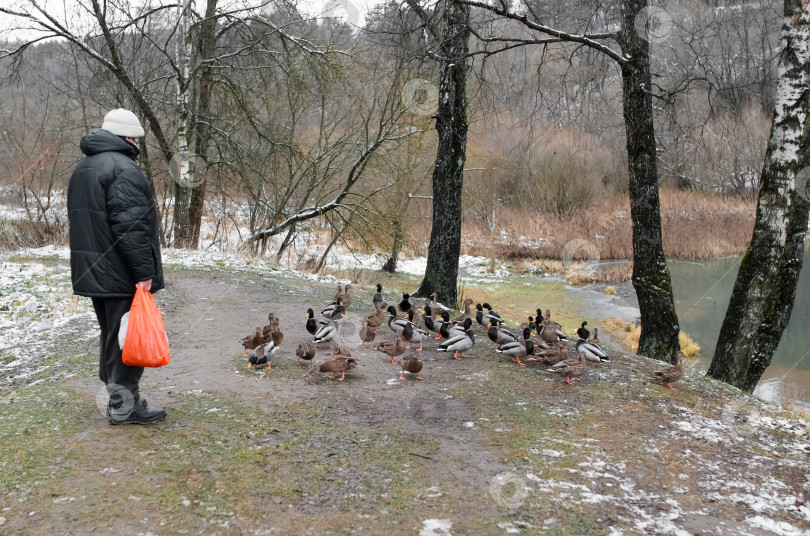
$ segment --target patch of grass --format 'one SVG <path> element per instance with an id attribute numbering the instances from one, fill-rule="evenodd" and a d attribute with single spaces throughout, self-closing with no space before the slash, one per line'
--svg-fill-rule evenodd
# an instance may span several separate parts
<path id="1" fill-rule="evenodd" d="M 86 401 L 77 403 L 77 393 L 54 394 L 54 387 L 42 385 L 25 390 L 25 397 L 1 406 L 0 447 L 4 453 L 0 468 L 0 488 L 8 501 L 26 498 L 25 511 L 45 512 L 52 508 L 53 498 L 82 495 L 82 505 L 71 521 L 72 526 L 94 526 L 106 522 L 111 496 L 128 504 L 148 504 L 152 516 L 162 519 L 169 531 L 230 520 L 241 528 L 254 527 L 281 514 L 292 523 L 303 513 L 321 516 L 323 521 L 347 527 L 357 523 L 357 513 L 400 524 L 410 520 L 413 503 L 430 484 L 430 473 L 408 452 L 438 452 L 437 443 L 408 432 L 385 433 L 343 425 L 341 416 L 323 408 L 297 403 L 285 404 L 268 401 L 259 409 L 208 396 L 186 397 L 183 403 L 172 405 L 167 421 L 146 427 L 109 427 Z M 77 434 L 90 426 L 90 436 L 77 441 Z M 136 518 L 124 515 L 114 523 L 132 523 Z M 16 509 L 10 526 L 23 521 Z M 443 508 L 444 499 L 432 501 Z"/>
<path id="2" fill-rule="evenodd" d="M 150 466 L 141 468 L 139 472 L 157 476 L 170 474 L 162 491 L 151 499 L 156 505 L 165 504 L 184 511 L 183 501 L 188 501 L 203 514 L 210 507 L 246 515 L 273 504 L 318 503 L 318 497 L 327 495 L 340 506 L 366 510 L 371 506 L 362 498 L 362 490 L 377 498 L 375 509 L 387 509 L 394 519 L 403 520 L 410 502 L 422 486 L 422 475 L 417 468 L 402 472 L 402 467 L 414 460 L 407 454 L 409 450 L 434 451 L 436 446 L 411 434 L 378 434 L 335 425 L 335 416 L 320 408 L 298 404 L 280 405 L 269 410 L 270 415 L 231 402 L 202 397 L 172 409 L 174 425 L 161 427 L 159 434 L 146 432 L 135 438 L 136 450 L 154 450 Z"/>
<path id="3" fill-rule="evenodd" d="M 535 280 L 529 281 L 519 277 L 513 277 L 502 283 L 493 283 L 483 282 L 478 285 L 467 285 L 464 290 L 465 296 L 473 299 L 475 303 L 489 302 L 500 315 L 507 321 L 516 324 L 526 321 L 528 315 L 536 316 L 536 308 L 541 308 L 544 312 L 546 308 L 551 309 L 553 319 L 564 326 L 578 326 L 581 321 L 573 312 L 576 298 L 566 292 L 564 282 L 556 280 Z M 557 308 L 557 304 L 565 304 L 565 308 Z"/>
<path id="4" fill-rule="evenodd" d="M 49 479 L 67 479 L 80 457 L 76 449 L 65 439 L 83 428 L 96 416 L 81 404 L 76 404 L 76 393 L 62 388 L 55 389 L 53 385 L 40 384 L 29 388 L 9 393 L 0 403 L 0 450 L 3 454 L 0 464 L 0 494 L 18 498 L 27 496 Z"/>
<path id="5" fill-rule="evenodd" d="M 41 264 L 48 267 L 53 267 L 65 264 L 67 264 L 67 261 L 63 260 L 57 255 L 47 256 L 32 256 L 19 253 L 11 254 L 3 260 L 13 263 L 22 264 L 32 263 Z"/>

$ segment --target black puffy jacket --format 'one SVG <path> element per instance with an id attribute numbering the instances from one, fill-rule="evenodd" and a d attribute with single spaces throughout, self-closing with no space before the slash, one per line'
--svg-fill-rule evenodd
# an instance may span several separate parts
<path id="1" fill-rule="evenodd" d="M 97 130 L 81 138 L 80 148 L 86 156 L 78 165 L 70 178 L 67 196 L 72 282 L 74 293 L 82 296 L 108 298 L 134 296 L 136 282 L 152 279 L 151 292 L 164 288 L 156 203 L 150 186 L 135 161 L 139 151 L 123 139 L 105 130 Z"/>

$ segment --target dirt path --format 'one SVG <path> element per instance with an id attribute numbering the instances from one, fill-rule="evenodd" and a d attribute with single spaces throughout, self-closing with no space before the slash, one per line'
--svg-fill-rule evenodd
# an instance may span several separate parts
<path id="1" fill-rule="evenodd" d="M 450 361 L 448 354 L 435 351 L 436 342 L 428 342 L 419 357 L 425 362 L 422 382 L 408 375 L 405 381 L 398 381 L 400 366 L 391 364 L 388 357 L 375 349 L 361 349 L 350 336 L 346 340 L 351 353 L 361 363 L 340 382 L 328 379 L 306 381 L 308 366 L 296 364 L 295 351 L 299 343 L 312 340 L 304 327 L 307 307 L 320 308 L 330 299 L 327 286 L 284 286 L 238 277 L 223 280 L 222 273 L 174 273 L 161 303 L 172 348 L 172 361 L 167 367 L 146 371 L 141 390 L 151 403 L 168 407 L 171 416 L 173 407 L 182 404 L 191 392 L 229 399 L 241 405 L 266 412 L 269 417 L 277 416 L 280 405 L 298 404 L 325 409 L 333 426 L 350 428 L 354 433 L 372 432 L 377 435 L 415 434 L 427 448 L 406 452 L 406 458 L 432 481 L 451 487 L 455 512 L 477 518 L 486 512 L 495 517 L 497 505 L 481 502 L 493 477 L 507 469 L 481 441 L 485 435 L 481 429 L 468 427 L 476 419 L 465 401 L 448 393 L 459 379 L 475 373 L 470 361 Z M 280 319 L 285 338 L 270 370 L 249 372 L 238 341 L 255 327 L 264 325 L 271 310 Z M 321 514 L 335 505 L 335 490 L 303 499 L 296 505 L 297 514 Z M 372 290 L 357 288 L 355 305 L 348 311 L 350 322 L 365 300 L 370 311 Z M 114 434 L 89 432 L 79 437 L 103 449 Z M 75 381 L 78 390 L 89 393 L 100 386 L 94 378 Z M 393 339 L 393 333 L 384 324 L 374 344 Z M 333 352 L 324 346 L 316 355 L 315 362 L 326 360 Z M 286 529 L 295 534 L 298 515 L 292 515 Z M 117 448 L 113 442 L 105 447 Z"/>

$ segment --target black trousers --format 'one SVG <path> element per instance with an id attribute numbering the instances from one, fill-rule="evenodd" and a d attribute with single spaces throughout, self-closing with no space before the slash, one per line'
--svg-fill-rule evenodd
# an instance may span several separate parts
<path id="1" fill-rule="evenodd" d="M 122 316 L 131 309 L 132 298 L 92 298 L 93 306 L 101 329 L 100 342 L 99 375 L 101 381 L 105 383 L 110 397 L 109 405 L 113 408 L 120 408 L 125 401 L 128 405 L 139 400 L 139 382 L 144 371 L 143 367 L 134 367 L 125 365 L 122 360 L 122 351 L 119 345 L 118 334 Z M 132 401 L 126 400 L 126 394 L 122 395 L 120 391 L 123 387 L 132 394 Z M 130 410 L 133 408 L 124 408 Z"/>

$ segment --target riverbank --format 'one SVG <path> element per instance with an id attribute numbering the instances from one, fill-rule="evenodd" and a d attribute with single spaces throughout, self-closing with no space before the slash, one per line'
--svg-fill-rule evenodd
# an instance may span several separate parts
<path id="1" fill-rule="evenodd" d="M 540 367 L 520 367 L 501 356 L 479 331 L 470 357 L 455 362 L 427 341 L 421 380 L 397 381 L 399 368 L 377 350 L 349 348 L 360 364 L 343 380 L 305 381 L 306 367 L 296 365 L 294 349 L 307 338 L 302 312 L 332 299 L 335 278 L 288 272 L 255 260 L 226 256 L 166 252 L 167 289 L 158 294 L 173 352 L 171 365 L 145 372 L 142 391 L 151 403 L 169 406 L 169 418 L 152 427 L 110 427 L 96 406 L 100 386 L 95 372 L 97 333 L 92 313 L 69 293 L 68 267 L 61 251 L 35 257 L 33 252 L 3 258 L 0 305 L 4 382 L 0 388 L 0 532 L 39 535 L 61 533 L 184 534 L 378 534 L 463 535 L 542 534 L 621 535 L 705 533 L 723 525 L 724 535 L 810 535 L 810 468 L 810 425 L 798 416 L 692 372 L 672 391 L 645 378 L 662 364 L 623 352 L 611 352 L 612 363 L 593 368 L 572 387 Z M 285 338 L 270 370 L 247 371 L 238 340 L 266 320 L 269 310 L 279 315 Z M 547 306 L 557 315 L 579 319 L 581 311 L 568 309 L 564 284 L 548 278 Z M 356 284 L 352 315 L 370 310 L 371 285 Z M 468 288 L 471 293 L 505 292 L 500 285 L 522 289 L 514 280 L 499 283 L 493 279 Z M 397 298 L 393 279 L 382 279 L 390 302 Z M 375 343 L 393 338 L 384 327 Z M 316 361 L 330 354 L 323 348 Z"/>

